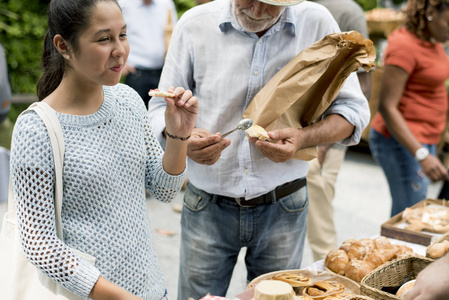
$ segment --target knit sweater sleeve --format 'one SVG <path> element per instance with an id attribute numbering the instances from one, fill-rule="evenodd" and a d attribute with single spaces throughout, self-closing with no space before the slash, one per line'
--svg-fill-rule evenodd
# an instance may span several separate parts
<path id="1" fill-rule="evenodd" d="M 152 197 L 162 202 L 166 202 L 167 203 L 172 201 L 181 188 L 186 177 L 187 159 L 186 160 L 186 167 L 182 173 L 177 175 L 173 175 L 169 174 L 164 170 L 162 162 L 164 151 L 159 143 L 153 130 L 150 124 L 149 114 L 145 107 L 144 103 L 136 91 L 125 85 L 119 84 L 114 92 L 118 93 L 119 99 L 126 99 L 126 100 L 138 116 L 138 119 L 142 121 L 142 126 L 144 133 L 145 146 L 147 155 L 147 158 L 145 172 L 145 182 L 146 188 Z"/>
<path id="2" fill-rule="evenodd" d="M 55 221 L 54 193 L 55 179 L 53 155 L 49 137 L 46 129 L 41 119 L 34 113 L 27 113 L 17 120 L 14 130 L 11 148 L 11 172 L 19 230 L 24 252 L 28 260 L 40 270 L 53 280 L 79 296 L 86 298 L 101 274 L 98 269 L 91 265 L 75 254 L 73 250 L 57 237 Z"/>

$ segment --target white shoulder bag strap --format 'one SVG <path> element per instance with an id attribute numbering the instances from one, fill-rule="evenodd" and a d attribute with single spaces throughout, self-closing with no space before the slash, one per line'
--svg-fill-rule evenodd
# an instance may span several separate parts
<path id="1" fill-rule="evenodd" d="M 45 124 L 49 135 L 54 159 L 55 169 L 55 212 L 57 236 L 63 241 L 63 235 L 61 215 L 62 206 L 63 186 L 62 174 L 63 172 L 63 161 L 65 146 L 61 126 L 55 112 L 47 103 L 41 102 L 36 102 L 29 106 L 22 114 L 32 110 L 36 112 Z M 8 215 L 12 217 L 15 213 L 15 208 L 13 199 L 8 199 Z M 9 197 L 12 197 L 12 180 L 10 177 Z"/>

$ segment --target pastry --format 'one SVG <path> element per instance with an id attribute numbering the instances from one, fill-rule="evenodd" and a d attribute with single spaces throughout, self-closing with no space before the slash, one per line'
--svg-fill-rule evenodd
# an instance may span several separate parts
<path id="1" fill-rule="evenodd" d="M 331 251 L 326 255 L 325 262 L 324 262 L 326 267 L 332 271 L 340 275 L 344 275 L 344 272 L 345 268 L 349 261 L 349 258 L 347 254 L 344 250 L 340 249 L 336 249 Z"/>
<path id="2" fill-rule="evenodd" d="M 282 273 L 272 277 L 272 280 L 278 280 L 283 281 L 289 284 L 293 287 L 302 287 L 312 285 L 312 280 L 308 277 L 293 273 Z"/>
<path id="3" fill-rule="evenodd" d="M 390 242 L 388 238 L 383 236 L 379 236 L 379 237 L 374 238 L 374 241 L 376 249 L 392 249 L 393 247 L 393 246 Z"/>
<path id="4" fill-rule="evenodd" d="M 344 241 L 340 247 L 340 249 L 345 250 L 343 251 L 348 252 L 350 247 L 352 244 L 352 243 L 356 241 L 355 239 L 349 239 L 345 241 Z"/>
<path id="5" fill-rule="evenodd" d="M 287 283 L 282 281 L 274 280 L 263 280 L 255 286 L 254 296 L 254 300 L 292 300 L 294 295 L 292 287 Z"/>
<path id="6" fill-rule="evenodd" d="M 355 281 L 360 283 L 362 279 L 374 269 L 368 262 L 361 260 L 354 259 L 349 262 L 345 269 L 345 276 Z"/>
<path id="7" fill-rule="evenodd" d="M 171 92 L 161 91 L 157 89 L 151 89 L 148 93 L 149 96 L 154 97 L 164 97 L 173 98 L 177 95 Z"/>
<path id="8" fill-rule="evenodd" d="M 321 300 L 327 298 L 325 297 L 340 295 L 345 291 L 345 286 L 339 282 L 333 281 L 319 281 L 315 282 L 313 286 L 309 286 L 303 289 L 302 294 L 305 299 L 317 299 Z"/>
<path id="9" fill-rule="evenodd" d="M 349 248 L 348 252 L 348 256 L 350 260 L 355 260 L 353 259 L 359 260 L 363 260 L 367 254 L 369 249 L 369 248 L 362 244 L 362 242 L 358 241 L 354 241 Z"/>
<path id="10" fill-rule="evenodd" d="M 249 137 L 254 137 L 259 139 L 260 140 L 268 140 L 269 138 L 267 131 L 265 129 L 258 125 L 253 125 L 245 131 L 247 133 Z"/>
<path id="11" fill-rule="evenodd" d="M 381 250 L 376 249 L 367 255 L 365 261 L 372 266 L 373 270 L 374 269 L 378 267 L 393 258 L 396 254 L 396 253 L 393 249 L 389 249 Z"/>

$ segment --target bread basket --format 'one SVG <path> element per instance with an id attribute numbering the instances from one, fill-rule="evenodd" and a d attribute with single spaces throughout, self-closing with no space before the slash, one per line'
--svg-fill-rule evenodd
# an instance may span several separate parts
<path id="1" fill-rule="evenodd" d="M 385 264 L 374 270 L 363 278 L 360 286 L 361 294 L 377 300 L 400 300 L 401 298 L 395 295 L 382 291 L 382 287 L 401 286 L 405 279 L 412 280 L 416 278 L 419 272 L 432 262 L 434 261 L 429 258 L 418 256 L 409 256 L 404 258 L 395 260 Z"/>

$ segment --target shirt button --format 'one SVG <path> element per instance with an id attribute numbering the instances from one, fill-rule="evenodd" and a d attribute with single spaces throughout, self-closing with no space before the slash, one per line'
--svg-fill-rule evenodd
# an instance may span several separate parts
<path id="1" fill-rule="evenodd" d="M 259 75 L 259 72 L 257 70 L 252 73 L 257 76 Z"/>
<path id="2" fill-rule="evenodd" d="M 246 168 L 244 171 L 245 174 L 248 174 L 249 172 L 248 168 L 247 170 Z"/>
<path id="3" fill-rule="evenodd" d="M 249 140 L 248 136 L 245 136 L 244 139 L 246 141 L 248 141 Z"/>
<path id="4" fill-rule="evenodd" d="M 263 42 L 262 38 L 261 40 L 260 38 L 258 42 L 260 43 L 258 44 L 260 44 L 264 43 Z"/>
<path id="5" fill-rule="evenodd" d="M 203 198 L 200 196 L 198 196 L 198 200 L 201 200 Z"/>

